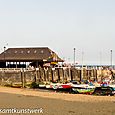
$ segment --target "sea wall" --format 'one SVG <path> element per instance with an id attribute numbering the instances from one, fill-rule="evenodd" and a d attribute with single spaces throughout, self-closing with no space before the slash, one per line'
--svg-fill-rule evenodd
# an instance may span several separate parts
<path id="1" fill-rule="evenodd" d="M 80 81 L 85 80 L 93 80 L 100 81 L 105 78 L 111 79 L 115 79 L 115 70 L 103 69 L 97 70 L 99 69 L 90 69 L 82 68 L 84 69 L 70 68 L 65 67 L 55 68 L 43 68 L 39 67 L 41 68 L 32 68 L 34 69 L 26 68 L 28 69 L 22 68 L 0 68 L 0 85 L 10 86 L 25 87 L 32 83 L 33 82 L 39 83 L 42 82 L 46 82 L 46 83 L 51 81 L 55 81 L 64 83 L 72 80 L 76 80 L 80 82 Z"/>

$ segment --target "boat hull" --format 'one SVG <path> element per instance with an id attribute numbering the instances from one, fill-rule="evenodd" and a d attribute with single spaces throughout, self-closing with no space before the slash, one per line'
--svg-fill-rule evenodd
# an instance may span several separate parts
<path id="1" fill-rule="evenodd" d="M 92 94 L 94 91 L 94 89 L 86 88 L 72 88 L 72 90 L 74 93 L 83 94 Z"/>

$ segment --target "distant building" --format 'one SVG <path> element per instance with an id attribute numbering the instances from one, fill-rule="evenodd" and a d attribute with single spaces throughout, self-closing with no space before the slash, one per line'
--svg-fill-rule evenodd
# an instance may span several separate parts
<path id="1" fill-rule="evenodd" d="M 60 58 L 58 56 L 56 53 L 47 47 L 34 47 L 32 48 L 9 48 L 0 54 L 0 68 L 6 68 L 4 67 L 11 68 L 26 68 L 28 64 L 31 66 L 37 67 L 40 66 L 49 66 L 57 64 L 58 62 L 62 62 L 64 61 Z"/>

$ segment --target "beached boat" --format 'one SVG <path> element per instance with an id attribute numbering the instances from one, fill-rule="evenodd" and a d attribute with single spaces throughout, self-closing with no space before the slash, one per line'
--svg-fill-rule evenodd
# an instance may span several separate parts
<path id="1" fill-rule="evenodd" d="M 93 85 L 90 86 L 89 84 L 71 84 L 72 88 L 72 91 L 75 93 L 90 94 L 92 94 L 95 88 L 95 86 Z"/>
<path id="2" fill-rule="evenodd" d="M 45 84 L 39 84 L 39 88 L 44 88 L 42 89 L 46 88 L 46 85 Z"/>
<path id="3" fill-rule="evenodd" d="M 91 86 L 87 84 L 71 84 L 72 87 L 77 88 L 95 88 L 95 86 L 93 85 Z"/>
<path id="4" fill-rule="evenodd" d="M 69 84 L 57 83 L 52 83 L 51 85 L 50 83 L 50 88 L 55 89 L 61 90 L 62 89 L 69 89 L 73 87 Z"/>
<path id="5" fill-rule="evenodd" d="M 59 83 L 51 83 L 50 86 L 50 88 L 54 89 L 58 89 L 59 87 Z"/>
<path id="6" fill-rule="evenodd" d="M 85 94 L 92 94 L 94 92 L 94 88 L 90 88 L 80 87 L 73 87 L 72 90 L 74 93 Z"/>
<path id="7" fill-rule="evenodd" d="M 96 87 L 93 93 L 91 94 L 96 95 L 100 95 L 104 96 L 108 95 L 111 96 L 115 95 L 115 89 L 114 91 L 113 87 L 107 86 L 105 87 Z"/>
<path id="8" fill-rule="evenodd" d="M 60 84 L 60 87 L 58 88 L 69 89 L 73 87 L 69 84 Z"/>
<path id="9" fill-rule="evenodd" d="M 109 87 L 112 87 L 114 90 L 115 92 L 115 84 L 109 84 Z"/>

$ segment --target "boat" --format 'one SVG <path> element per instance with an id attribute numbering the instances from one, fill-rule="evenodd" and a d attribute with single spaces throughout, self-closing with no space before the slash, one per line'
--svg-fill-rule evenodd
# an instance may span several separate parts
<path id="1" fill-rule="evenodd" d="M 113 87 L 108 86 L 104 87 L 106 86 L 99 86 L 101 87 L 96 87 L 93 93 L 91 94 L 94 95 L 107 96 L 114 96 L 115 94 L 115 89 L 114 91 Z"/>
<path id="2" fill-rule="evenodd" d="M 45 85 L 46 89 L 52 89 L 50 84 L 48 85 L 49 84 Z"/>
<path id="3" fill-rule="evenodd" d="M 50 85 L 50 89 L 52 89 L 59 92 L 70 92 L 72 87 L 70 84 L 57 83 L 51 83 Z"/>
<path id="4" fill-rule="evenodd" d="M 94 92 L 94 88 L 90 88 L 86 87 L 88 88 L 82 87 L 73 87 L 72 89 L 73 93 L 84 94 L 92 94 Z"/>
<path id="5" fill-rule="evenodd" d="M 73 93 L 87 94 L 92 94 L 95 88 L 95 86 L 94 85 L 84 84 L 71 84 Z"/>
<path id="6" fill-rule="evenodd" d="M 69 84 L 60 84 L 59 88 L 65 89 L 69 89 L 73 87 Z"/>
<path id="7" fill-rule="evenodd" d="M 54 90 L 59 88 L 59 83 L 51 83 L 50 86 L 50 88 L 54 89 Z"/>
<path id="8" fill-rule="evenodd" d="M 46 86 L 45 84 L 39 84 L 39 88 L 43 89 L 47 87 Z"/>
<path id="9" fill-rule="evenodd" d="M 114 90 L 115 92 L 115 84 L 109 84 L 109 87 L 112 87 Z"/>

